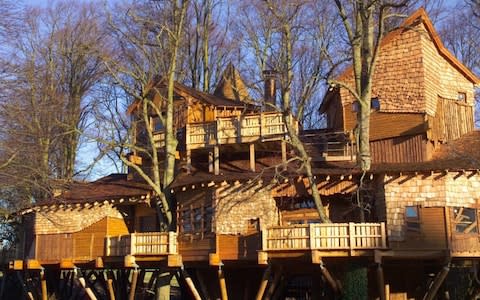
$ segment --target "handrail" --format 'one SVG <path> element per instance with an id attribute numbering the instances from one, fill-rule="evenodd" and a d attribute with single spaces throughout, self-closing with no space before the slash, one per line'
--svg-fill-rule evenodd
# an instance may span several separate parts
<path id="1" fill-rule="evenodd" d="M 108 256 L 142 255 L 159 255 L 176 254 L 178 253 L 177 244 L 177 232 L 146 232 L 144 233 L 132 233 L 127 235 L 111 236 L 107 236 L 105 239 L 106 246 L 105 247 L 105 255 Z"/>
<path id="2" fill-rule="evenodd" d="M 262 238 L 262 248 L 264 251 L 287 250 L 347 250 L 370 249 L 383 249 L 387 247 L 386 242 L 386 237 L 385 222 L 380 223 L 338 223 L 278 226 L 269 227 L 263 231 Z"/>

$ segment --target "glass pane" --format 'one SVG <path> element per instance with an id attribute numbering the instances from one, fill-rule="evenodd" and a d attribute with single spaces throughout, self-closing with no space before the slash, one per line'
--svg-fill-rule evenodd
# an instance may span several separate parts
<path id="1" fill-rule="evenodd" d="M 405 214 L 406 218 L 411 219 L 418 219 L 419 215 L 418 214 L 418 207 L 416 206 L 409 206 L 405 207 Z"/>

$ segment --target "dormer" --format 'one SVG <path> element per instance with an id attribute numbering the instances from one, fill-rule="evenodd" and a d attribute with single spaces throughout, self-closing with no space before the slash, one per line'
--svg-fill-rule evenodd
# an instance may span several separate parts
<path id="1" fill-rule="evenodd" d="M 370 137 L 373 162 L 418 162 L 430 159 L 432 151 L 436 144 L 456 139 L 474 129 L 474 87 L 479 84 L 480 80 L 445 48 L 425 11 L 420 9 L 404 21 L 400 27 L 389 33 L 383 38 L 373 78 L 372 99 L 372 109 L 370 121 Z M 345 131 L 353 130 L 356 125 L 356 105 L 354 97 L 346 88 L 332 87 L 328 91 L 319 111 L 326 114 L 328 128 Z M 336 79 L 353 87 L 353 73 L 350 66 Z"/>

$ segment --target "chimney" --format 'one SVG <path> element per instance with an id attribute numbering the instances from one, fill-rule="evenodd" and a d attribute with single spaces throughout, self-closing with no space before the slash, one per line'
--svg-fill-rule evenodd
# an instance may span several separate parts
<path id="1" fill-rule="evenodd" d="M 265 70 L 261 73 L 263 73 L 264 83 L 264 95 L 265 107 L 268 111 L 274 109 L 270 106 L 276 104 L 276 82 L 277 72 L 273 70 Z"/>

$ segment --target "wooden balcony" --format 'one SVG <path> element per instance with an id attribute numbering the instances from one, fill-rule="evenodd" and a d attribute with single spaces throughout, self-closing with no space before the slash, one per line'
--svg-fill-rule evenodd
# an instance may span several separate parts
<path id="1" fill-rule="evenodd" d="M 107 237 L 105 239 L 106 246 L 105 247 L 105 256 L 124 256 L 131 255 L 133 256 L 138 255 L 142 256 L 155 255 L 166 255 L 177 254 L 177 234 L 174 232 L 148 232 L 144 233 L 134 233 L 126 235 Z"/>
<path id="2" fill-rule="evenodd" d="M 262 113 L 258 114 L 233 117 L 225 117 L 219 118 L 215 121 L 202 123 L 187 124 L 186 133 L 186 139 L 187 149 L 195 149 L 224 144 L 247 143 L 258 141 L 271 141 L 284 139 L 287 133 L 287 129 L 283 121 L 283 117 L 281 113 Z M 298 130 L 296 122 L 291 118 L 293 127 Z"/>
<path id="3" fill-rule="evenodd" d="M 263 231 L 262 240 L 262 251 L 268 253 L 280 252 L 305 251 L 319 250 L 323 253 L 333 252 L 341 256 L 346 255 L 355 255 L 355 251 L 362 250 L 368 250 L 383 249 L 387 248 L 386 237 L 385 223 L 381 223 L 341 223 L 319 224 L 307 224 L 270 227 Z"/>
<path id="4" fill-rule="evenodd" d="M 304 132 L 301 136 L 301 140 L 303 141 L 305 148 L 314 161 L 354 161 L 356 158 L 356 147 L 349 132 L 344 132 L 324 130 L 311 130 Z"/>

